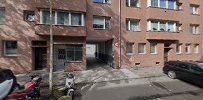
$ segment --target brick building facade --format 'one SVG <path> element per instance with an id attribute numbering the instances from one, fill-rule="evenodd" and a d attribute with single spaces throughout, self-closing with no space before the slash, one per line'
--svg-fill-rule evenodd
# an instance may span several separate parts
<path id="1" fill-rule="evenodd" d="M 119 0 L 53 0 L 53 17 L 54 51 L 54 71 L 64 70 L 68 71 L 83 70 L 87 68 L 86 46 L 91 44 L 96 45 L 95 57 L 103 61 L 104 63 L 118 67 L 119 63 L 119 28 L 121 31 L 121 68 L 127 67 L 144 66 L 163 66 L 165 60 L 201 60 L 202 56 L 202 4 L 201 0 L 121 0 L 121 11 L 119 11 Z M 50 67 L 49 66 L 49 4 L 48 0 L 0 0 L 0 36 L 1 40 L 0 47 L 0 68 L 9 68 L 18 73 L 22 73 L 34 70 L 39 70 Z M 121 23 L 119 23 L 119 18 L 121 18 Z"/>

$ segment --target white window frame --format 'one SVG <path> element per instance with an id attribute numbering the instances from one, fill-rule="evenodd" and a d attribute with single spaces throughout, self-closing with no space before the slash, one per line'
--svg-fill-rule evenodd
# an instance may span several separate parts
<path id="1" fill-rule="evenodd" d="M 150 43 L 150 54 L 158 54 L 157 47 L 157 43 Z M 155 51 L 156 52 L 151 52 L 151 46 L 154 45 L 155 49 L 154 47 Z"/>
<path id="2" fill-rule="evenodd" d="M 6 9 L 4 7 L 0 7 L 0 10 L 4 11 L 4 19 L 2 23 L 0 23 L 0 25 L 1 25 L 5 24 L 6 20 Z"/>
<path id="3" fill-rule="evenodd" d="M 132 32 L 141 31 L 140 26 L 140 21 L 138 20 L 130 19 L 126 19 L 128 25 L 127 29 L 129 29 L 126 31 L 132 31 Z M 137 28 L 138 26 L 138 28 L 139 29 L 134 31 L 135 30 L 131 30 L 131 21 L 136 21 L 138 24 Z"/>
<path id="4" fill-rule="evenodd" d="M 4 52 L 4 56 L 18 56 L 18 53 L 17 55 L 18 51 L 18 41 L 12 40 L 3 40 L 3 44 L 4 50 L 3 48 Z M 17 49 L 17 53 L 15 54 L 6 54 L 6 42 L 10 42 L 8 41 L 13 41 L 17 42 L 17 48 L 15 49 Z"/>
<path id="5" fill-rule="evenodd" d="M 192 25 L 191 23 L 190 28 L 191 30 L 192 28 L 192 33 L 190 32 L 192 34 L 199 34 L 199 26 L 197 25 Z"/>
<path id="6" fill-rule="evenodd" d="M 107 19 L 107 17 L 98 16 L 94 16 L 93 19 L 93 21 L 95 17 L 96 18 L 97 17 L 98 18 L 102 18 L 103 19 L 103 23 L 104 27 L 102 28 L 94 28 L 93 26 L 93 29 L 100 30 L 106 30 L 111 28 L 111 18 L 109 19 L 110 23 L 109 28 L 106 28 L 106 24 L 105 23 Z M 92 25 L 94 25 L 94 21 L 92 23 Z"/>
<path id="7" fill-rule="evenodd" d="M 182 44 L 176 44 L 176 54 L 182 54 Z M 177 48 L 179 51 L 177 53 Z"/>
<path id="8" fill-rule="evenodd" d="M 194 53 L 198 54 L 199 52 L 199 44 L 195 44 L 194 47 Z"/>
<path id="9" fill-rule="evenodd" d="M 134 7 L 129 5 L 131 5 L 131 0 L 127 0 L 128 2 L 128 7 Z M 138 5 L 137 3 L 136 7 L 140 7 L 140 0 L 136 0 L 138 1 Z"/>
<path id="10" fill-rule="evenodd" d="M 198 15 L 199 13 L 199 6 L 197 4 L 196 6 L 191 4 L 190 7 L 191 9 L 192 7 L 192 12 L 189 13 L 193 15 Z"/>
<path id="11" fill-rule="evenodd" d="M 108 3 L 111 4 L 111 0 L 109 0 L 106 2 L 106 0 L 102 0 L 102 2 L 96 2 L 93 0 L 94 3 Z"/>
<path id="12" fill-rule="evenodd" d="M 160 23 L 164 21 L 157 21 L 158 23 L 158 29 L 155 31 L 152 29 L 152 20 L 149 20 L 147 24 L 147 30 L 150 31 L 157 32 L 158 30 L 158 32 L 161 31 L 160 28 Z M 174 33 L 177 32 L 177 23 L 174 21 L 169 21 L 175 24 L 173 24 L 173 30 L 175 31 L 168 31 L 169 27 L 168 23 L 170 22 L 165 22 L 165 24 L 166 30 L 161 32 L 170 32 Z"/>
<path id="13" fill-rule="evenodd" d="M 84 20 L 85 16 L 84 18 L 84 13 L 80 12 L 74 12 L 70 13 L 72 12 L 64 11 L 53 11 L 55 15 L 55 19 L 54 17 L 55 21 L 53 25 L 62 25 L 64 24 L 58 24 L 57 21 L 58 14 L 56 13 L 61 12 L 65 12 L 69 14 L 69 24 L 68 25 L 63 25 L 65 26 L 85 26 L 85 18 Z M 73 13 L 78 13 L 81 14 L 81 25 L 70 25 L 72 24 L 71 21 L 72 20 L 71 15 Z M 44 11 L 49 11 L 45 9 L 41 9 L 40 12 L 40 24 L 46 24 L 44 23 L 43 23 L 43 19 L 42 16 L 43 18 L 42 13 Z"/>
<path id="14" fill-rule="evenodd" d="M 138 54 L 146 54 L 146 43 L 138 43 Z M 142 53 L 139 52 L 139 45 L 142 44 L 144 45 L 144 52 Z"/>
<path id="15" fill-rule="evenodd" d="M 166 0 L 166 7 L 163 9 L 170 9 L 169 6 L 169 0 Z M 152 6 L 151 5 L 151 0 L 147 0 L 147 7 L 154 7 Z M 174 6 L 173 10 L 177 10 L 177 1 L 174 2 Z M 160 0 L 158 0 L 158 8 L 162 8 L 160 5 L 161 1 L 160 3 Z"/>
<path id="16" fill-rule="evenodd" d="M 134 52 L 134 43 L 128 42 L 126 44 L 126 55 L 133 55 L 134 54 L 133 50 Z M 132 52 L 131 53 L 127 52 L 127 44 L 131 44 L 132 48 Z"/>

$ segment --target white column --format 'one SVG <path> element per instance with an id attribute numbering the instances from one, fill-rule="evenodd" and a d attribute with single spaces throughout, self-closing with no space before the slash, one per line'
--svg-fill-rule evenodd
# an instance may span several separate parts
<path id="1" fill-rule="evenodd" d="M 147 24 L 147 31 L 150 31 L 151 29 L 151 21 L 149 20 Z"/>
<path id="2" fill-rule="evenodd" d="M 131 0 L 128 0 L 128 4 L 129 8 L 131 3 L 130 2 L 130 1 Z"/>
<path id="3" fill-rule="evenodd" d="M 151 5 L 151 0 L 147 0 L 147 7 L 150 7 Z"/>
<path id="4" fill-rule="evenodd" d="M 55 21 L 54 23 L 56 26 L 57 22 L 57 19 L 58 15 L 56 10 L 55 12 L 54 10 L 55 18 L 54 17 Z"/>
<path id="5" fill-rule="evenodd" d="M 85 22 L 84 18 L 84 14 L 82 12 L 81 17 L 81 26 L 85 26 L 85 23 L 84 20 Z"/>
<path id="6" fill-rule="evenodd" d="M 168 22 L 166 22 L 166 30 L 167 32 L 169 28 L 168 27 Z"/>
<path id="7" fill-rule="evenodd" d="M 106 19 L 104 17 L 104 28 L 103 28 L 104 30 L 106 26 L 105 23 Z"/>
<path id="8" fill-rule="evenodd" d="M 160 0 L 158 0 L 158 7 L 160 7 Z"/>
<path id="9" fill-rule="evenodd" d="M 131 29 L 131 25 L 129 24 L 131 24 L 129 19 L 128 22 L 128 28 L 129 32 Z"/>
<path id="10" fill-rule="evenodd" d="M 174 3 L 174 9 L 177 9 L 177 5 L 175 0 Z"/>
<path id="11" fill-rule="evenodd" d="M 160 21 L 158 21 L 158 31 L 160 31 Z"/>
<path id="12" fill-rule="evenodd" d="M 178 31 L 177 30 L 176 27 L 176 23 L 174 23 L 174 32 Z"/>
<path id="13" fill-rule="evenodd" d="M 42 18 L 43 18 L 42 14 L 42 10 L 40 10 L 40 24 L 43 24 Z"/>

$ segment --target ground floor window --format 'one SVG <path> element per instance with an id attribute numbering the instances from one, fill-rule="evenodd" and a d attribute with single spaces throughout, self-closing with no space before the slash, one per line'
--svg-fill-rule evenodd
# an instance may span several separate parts
<path id="1" fill-rule="evenodd" d="M 7 56 L 12 56 L 17 55 L 17 41 L 4 41 L 4 55 Z"/>
<path id="2" fill-rule="evenodd" d="M 190 44 L 186 44 L 185 46 L 185 50 L 186 54 L 190 54 Z"/>
<path id="3" fill-rule="evenodd" d="M 194 53 L 199 53 L 199 44 L 195 44 L 194 47 Z"/>
<path id="4" fill-rule="evenodd" d="M 132 54 L 133 52 L 133 47 L 134 43 L 126 43 L 126 53 L 128 54 Z"/>
<path id="5" fill-rule="evenodd" d="M 145 54 L 146 52 L 146 43 L 138 43 L 138 53 L 141 54 Z"/>
<path id="6" fill-rule="evenodd" d="M 150 53 L 153 54 L 157 54 L 157 44 L 155 43 L 150 43 Z"/>

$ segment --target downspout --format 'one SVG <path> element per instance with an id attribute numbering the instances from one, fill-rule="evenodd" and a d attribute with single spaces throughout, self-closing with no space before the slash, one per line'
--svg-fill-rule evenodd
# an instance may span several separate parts
<path id="1" fill-rule="evenodd" d="M 121 4 L 122 6 L 121 0 L 119 0 L 119 68 L 117 69 L 121 68 L 122 64 L 121 66 L 122 63 L 121 62 L 122 58 L 121 60 L 121 46 L 122 48 L 121 43 L 122 45 L 121 37 L 122 39 L 121 30 L 121 17 L 122 19 L 121 14 Z"/>

